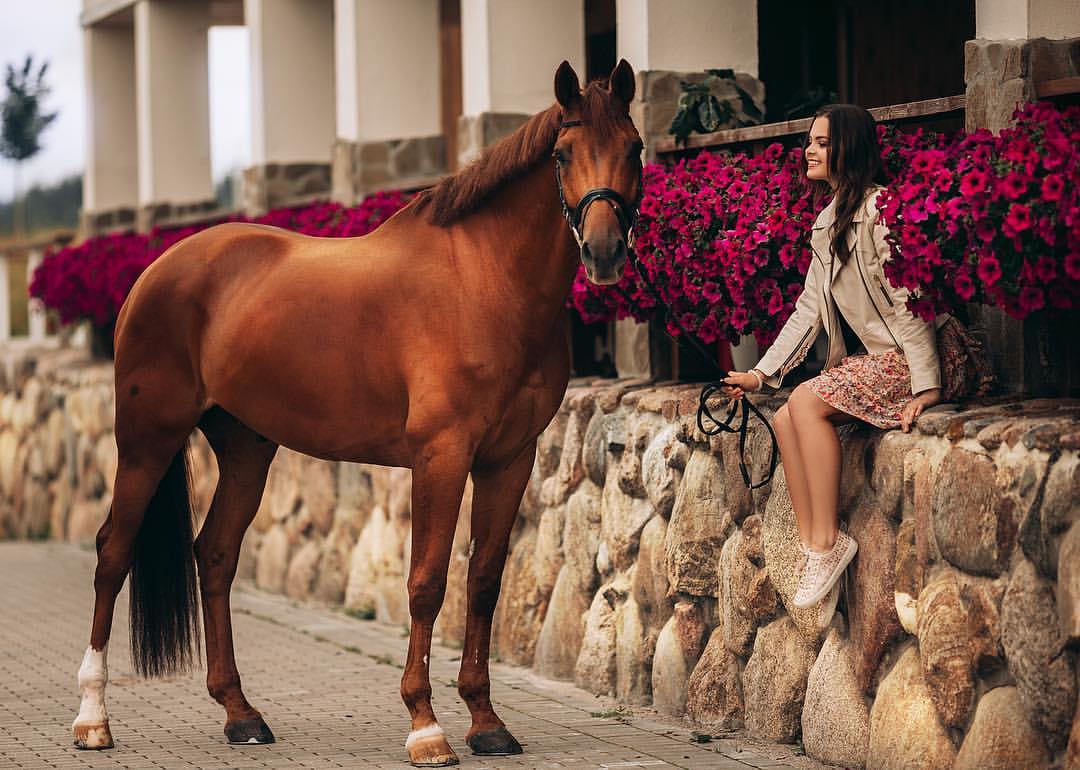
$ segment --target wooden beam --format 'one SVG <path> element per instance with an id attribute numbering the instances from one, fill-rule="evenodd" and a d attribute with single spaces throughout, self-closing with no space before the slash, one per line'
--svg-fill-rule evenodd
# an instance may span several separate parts
<path id="1" fill-rule="evenodd" d="M 1080 93 L 1080 77 L 1068 77 L 1057 79 L 1045 80 L 1035 83 L 1036 97 L 1042 98 Z"/>
<path id="2" fill-rule="evenodd" d="M 694 134 L 688 137 L 685 145 L 676 145 L 674 137 L 661 137 L 655 141 L 656 154 L 662 154 L 700 148 L 716 148 L 728 145 L 775 138 L 804 133 L 809 130 L 812 119 L 805 118 L 796 120 L 726 130 L 705 134 Z M 962 111 L 965 107 L 966 99 L 965 95 L 952 96 L 874 108 L 868 110 L 877 122 L 897 122 Z"/>

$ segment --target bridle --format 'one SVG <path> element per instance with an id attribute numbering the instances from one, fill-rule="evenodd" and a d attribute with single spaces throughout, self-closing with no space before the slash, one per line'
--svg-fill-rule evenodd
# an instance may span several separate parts
<path id="1" fill-rule="evenodd" d="M 722 420 L 712 413 L 708 404 L 709 398 L 721 392 L 722 386 L 717 382 L 705 384 L 700 394 L 696 425 L 701 433 L 710 437 L 725 433 L 738 434 L 740 471 L 746 488 L 753 490 L 771 482 L 779 459 L 778 447 L 774 431 L 764 414 L 746 397 L 730 402 L 727 415 Z M 634 231 L 643 194 L 643 168 L 639 180 L 637 195 L 631 206 L 619 192 L 607 187 L 593 188 L 584 194 L 573 210 L 567 204 L 561 178 L 561 166 L 556 155 L 555 170 L 562 211 L 579 246 L 583 250 L 583 239 L 580 228 L 590 205 L 598 200 L 604 200 L 613 208 L 627 247 L 628 257 L 642 282 L 668 318 L 680 331 L 684 340 L 709 362 L 721 379 L 727 374 L 712 353 L 708 351 L 688 332 L 654 285 L 633 249 Z M 751 415 L 755 417 L 765 426 L 771 442 L 769 468 L 764 478 L 754 483 L 744 459 Z M 615 288 L 631 306 L 640 310 L 635 300 L 620 285 L 614 284 Z M 586 124 L 584 120 L 570 120 L 561 122 L 560 129 Z M 732 426 L 738 412 L 739 426 Z"/>
<path id="2" fill-rule="evenodd" d="M 552 155 L 555 159 L 555 172 L 562 212 L 580 249 L 583 245 L 582 224 L 590 206 L 598 200 L 603 200 L 611 206 L 619 223 L 621 233 L 624 239 L 628 253 L 633 251 L 634 231 L 639 213 L 639 208 L 643 193 L 643 169 L 640 173 L 636 196 L 631 205 L 617 190 L 606 187 L 592 188 L 583 195 L 575 208 L 571 209 L 566 200 L 561 175 L 561 165 L 557 156 Z M 585 120 L 567 120 L 560 123 L 560 133 L 564 128 L 585 125 Z"/>

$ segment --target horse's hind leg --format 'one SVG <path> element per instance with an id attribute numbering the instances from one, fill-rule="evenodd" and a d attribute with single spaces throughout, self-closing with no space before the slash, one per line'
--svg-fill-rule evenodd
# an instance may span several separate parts
<path id="1" fill-rule="evenodd" d="M 78 673 L 81 700 L 79 712 L 72 726 L 75 746 L 82 749 L 106 749 L 114 746 L 104 701 L 107 678 L 107 648 L 117 596 L 133 564 L 136 544 L 148 507 L 176 509 L 177 520 L 172 526 L 186 528 L 190 538 L 190 520 L 181 522 L 187 491 L 183 452 L 189 430 L 194 427 L 194 415 L 187 429 L 144 426 L 137 430 L 125 430 L 130 411 L 118 403 L 118 463 L 111 509 L 96 538 L 98 560 L 94 576 L 95 601 L 90 641 Z M 192 639 L 183 631 L 192 629 L 186 624 L 173 639 L 182 662 L 184 648 Z M 175 558 L 181 572 L 184 555 L 177 551 Z M 164 520 L 166 511 L 157 510 L 155 518 Z"/>
<path id="2" fill-rule="evenodd" d="M 467 590 L 467 619 L 458 688 L 471 713 L 472 724 L 465 738 L 474 753 L 482 755 L 506 755 L 522 753 L 522 748 L 495 713 L 490 699 L 489 650 L 492 619 L 499 594 L 511 530 L 533 465 L 535 450 L 535 442 L 508 465 L 497 469 L 473 470 L 474 494 L 472 512 L 473 553 L 470 559 Z"/>
<path id="3" fill-rule="evenodd" d="M 214 450 L 219 465 L 219 481 L 208 516 L 195 543 L 202 599 L 207 662 L 207 687 L 210 695 L 226 709 L 225 733 L 230 743 L 273 743 L 274 736 L 259 712 L 249 704 L 244 695 L 235 661 L 231 624 L 230 593 L 243 537 L 259 506 L 269 467 L 278 446 L 264 439 L 222 410 L 214 408 L 205 415 L 199 425 Z"/>

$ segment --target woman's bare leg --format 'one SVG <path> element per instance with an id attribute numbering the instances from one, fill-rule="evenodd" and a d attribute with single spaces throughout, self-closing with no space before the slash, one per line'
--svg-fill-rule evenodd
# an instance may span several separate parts
<path id="1" fill-rule="evenodd" d="M 836 540 L 838 529 L 838 508 L 841 450 L 836 424 L 854 420 L 851 416 L 830 406 L 803 384 L 794 390 L 786 404 L 802 458 L 812 458 L 812 465 L 804 462 L 812 521 L 807 545 L 814 551 L 825 552 L 831 550 Z"/>
<path id="2" fill-rule="evenodd" d="M 812 512 L 809 488 L 807 481 L 807 467 L 799 445 L 799 440 L 794 427 L 788 405 L 779 408 L 773 418 L 773 426 L 781 454 L 786 482 L 796 519 L 801 542 L 805 545 L 810 545 L 812 536 Z"/>

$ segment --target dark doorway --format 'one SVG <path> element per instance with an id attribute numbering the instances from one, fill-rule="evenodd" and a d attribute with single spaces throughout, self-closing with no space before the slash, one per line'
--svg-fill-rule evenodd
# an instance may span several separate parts
<path id="1" fill-rule="evenodd" d="M 869 108 L 964 94 L 964 44 L 975 36 L 975 0 L 881 0 L 872 3 L 853 0 L 821 0 L 813 4 L 796 4 L 781 0 L 758 0 L 759 76 L 766 85 L 766 121 L 775 122 L 808 116 L 831 96 Z M 897 34 L 905 29 L 911 34 Z"/>
<path id="2" fill-rule="evenodd" d="M 608 77 L 616 63 L 616 0 L 585 0 L 585 22 L 586 80 L 591 81 Z"/>
<path id="3" fill-rule="evenodd" d="M 439 9 L 440 89 L 441 93 L 440 114 L 441 127 L 445 143 L 446 168 L 449 173 L 457 169 L 457 129 L 458 119 L 462 111 L 462 69 L 460 0 L 440 0 Z"/>

